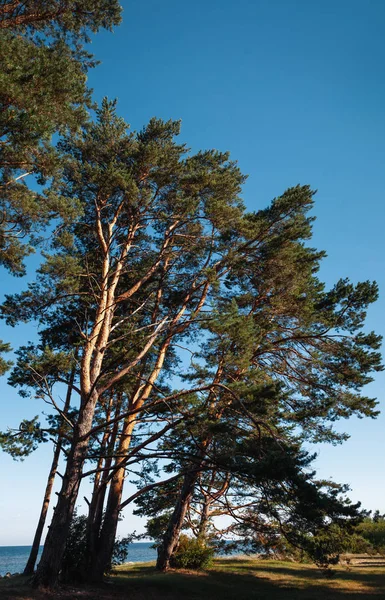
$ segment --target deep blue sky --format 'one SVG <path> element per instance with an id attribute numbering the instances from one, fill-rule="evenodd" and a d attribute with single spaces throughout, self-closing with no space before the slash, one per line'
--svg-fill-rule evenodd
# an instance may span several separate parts
<path id="1" fill-rule="evenodd" d="M 249 178 L 244 188 L 246 206 L 252 210 L 266 206 L 270 199 L 292 185 L 308 183 L 317 191 L 315 213 L 314 244 L 328 252 L 320 274 L 330 286 L 339 277 L 349 276 L 352 280 L 375 279 L 379 282 L 381 298 L 368 315 L 368 327 L 384 334 L 385 294 L 384 253 L 385 123 L 385 3 L 381 0 L 326 0 L 310 2 L 306 0 L 201 0 L 193 2 L 131 0 L 124 2 L 123 25 L 113 33 L 97 34 L 91 48 L 102 63 L 89 76 L 97 101 L 103 97 L 118 98 L 118 110 L 135 129 L 141 128 L 151 116 L 182 120 L 182 139 L 194 150 L 211 147 L 229 151 Z M 331 476 L 352 486 L 351 499 L 361 500 L 366 508 L 385 510 L 385 479 L 381 470 L 385 451 L 385 415 L 375 420 L 352 420 L 340 426 L 351 434 L 350 440 L 341 447 L 320 447 L 316 465 L 321 476 Z M 21 465 L 0 454 L 3 489 L 0 498 L 0 545 L 30 543 L 36 520 L 50 457 L 49 448 L 43 448 Z M 1 380 L 2 407 L 0 414 L 0 428 L 15 425 L 21 417 L 37 414 L 39 406 L 22 400 Z M 3 327 L 0 336 L 15 346 L 34 337 L 33 326 L 9 330 Z M 385 409 L 384 375 L 379 375 L 367 392 L 378 397 Z M 2 292 L 23 289 L 26 281 L 13 279 L 3 274 Z M 122 534 L 138 526 L 128 514 L 120 527 Z"/>

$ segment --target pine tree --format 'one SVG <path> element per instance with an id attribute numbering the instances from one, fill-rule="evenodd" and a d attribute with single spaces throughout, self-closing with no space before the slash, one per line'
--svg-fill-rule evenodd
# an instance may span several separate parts
<path id="1" fill-rule="evenodd" d="M 152 119 L 142 132 L 130 133 L 125 122 L 116 115 L 115 103 L 104 101 L 94 122 L 87 123 L 79 133 L 61 140 L 63 171 L 56 188 L 62 198 L 77 198 L 81 209 L 75 220 L 59 227 L 51 253 L 47 253 L 36 282 L 24 293 L 7 299 L 3 309 L 10 323 L 35 317 L 43 327 L 54 330 L 58 314 L 68 315 L 68 329 L 79 352 L 79 410 L 73 433 L 63 483 L 35 583 L 55 583 L 82 476 L 85 461 L 90 458 L 90 438 L 122 419 L 124 444 L 118 448 L 119 459 L 111 467 L 107 481 L 112 481 L 105 519 L 99 537 L 102 554 L 94 562 L 94 578 L 100 578 L 109 561 L 118 515 L 126 501 L 122 501 L 122 484 L 128 460 L 140 460 L 130 448 L 135 418 L 144 408 L 161 421 L 170 417 L 170 404 L 185 443 L 190 438 L 192 416 L 200 426 L 195 435 L 200 451 L 179 451 L 183 493 L 170 523 L 165 563 L 173 552 L 200 472 L 224 462 L 207 462 L 212 444 L 223 449 L 226 461 L 244 467 L 237 451 L 217 442 L 218 429 L 224 428 L 232 438 L 241 422 L 246 437 L 262 435 L 265 441 L 284 438 L 289 457 L 291 431 L 296 427 L 303 438 L 339 441 L 330 424 L 336 419 L 354 414 L 376 416 L 375 400 L 361 396 L 360 389 L 380 367 L 379 336 L 361 333 L 367 306 L 377 298 L 377 286 L 368 282 L 354 286 L 343 280 L 328 292 L 316 275 L 323 254 L 305 245 L 311 234 L 313 194 L 308 186 L 291 188 L 264 210 L 249 215 L 238 198 L 244 178 L 227 154 L 209 150 L 192 156 L 183 144 L 178 144 L 179 123 Z M 186 388 L 163 394 L 157 387 L 161 375 L 167 373 L 167 361 L 194 340 L 200 349 Z M 107 405 L 115 388 L 127 395 L 128 414 L 116 411 L 117 393 L 105 424 L 96 421 L 99 407 Z M 177 458 L 177 446 L 167 448 L 167 457 Z"/>
<path id="2" fill-rule="evenodd" d="M 242 214 L 238 193 L 244 178 L 226 154 L 212 151 L 186 157 L 186 148 L 173 140 L 179 131 L 179 123 L 152 120 L 144 130 L 136 135 L 128 133 L 126 124 L 116 116 L 113 104 L 104 102 L 96 122 L 86 126 L 81 134 L 67 139 L 60 144 L 66 163 L 60 192 L 63 197 L 78 197 L 83 213 L 74 224 L 60 230 L 55 241 L 57 253 L 49 256 L 40 270 L 39 282 L 25 294 L 7 303 L 10 319 L 21 312 L 27 314 L 29 309 L 38 316 L 40 307 L 45 307 L 39 318 L 48 320 L 50 311 L 68 303 L 69 297 L 82 300 L 87 327 L 78 331 L 82 346 L 80 374 L 81 402 L 61 491 L 36 579 L 46 584 L 54 581 L 60 567 L 61 555 L 78 491 L 81 470 L 86 457 L 96 406 L 102 397 L 118 384 L 136 373 L 148 356 L 155 351 L 152 374 L 148 382 L 140 385 L 136 401 L 142 404 L 148 396 L 161 370 L 171 343 L 192 328 L 205 303 L 213 278 L 212 264 L 225 273 L 225 261 L 217 257 L 224 249 L 223 232 L 236 225 Z M 122 339 L 126 339 L 126 352 L 119 356 L 116 370 L 109 368 L 111 351 Z"/>
<path id="3" fill-rule="evenodd" d="M 96 32 L 100 27 L 110 28 L 120 20 L 120 9 L 117 1 L 81 2 L 47 2 L 43 1 L 23 2 L 3 0 L 0 5 L 0 262 L 15 275 L 24 275 L 23 258 L 33 251 L 38 235 L 54 216 L 70 220 L 76 211 L 76 204 L 68 200 L 64 201 L 48 187 L 43 187 L 60 168 L 60 159 L 52 144 L 52 136 L 67 129 L 74 131 L 87 119 L 87 110 L 91 105 L 90 93 L 86 86 L 86 70 L 95 64 L 90 54 L 85 51 L 84 42 L 88 41 L 90 32 Z"/>
<path id="4" fill-rule="evenodd" d="M 247 233 L 252 239 L 251 251 L 233 266 L 226 283 L 227 290 L 217 296 L 217 316 L 206 325 L 212 337 L 203 344 L 195 372 L 189 379 L 218 386 L 225 384 L 227 390 L 238 397 L 239 405 L 254 418 L 257 431 L 276 431 L 278 440 L 296 427 L 302 440 L 338 442 L 344 440 L 344 435 L 336 433 L 332 427 L 334 421 L 354 414 L 376 417 L 375 400 L 362 396 L 359 390 L 371 380 L 371 372 L 382 370 L 379 349 L 381 338 L 373 333 L 362 333 L 367 306 L 377 298 L 377 286 L 366 281 L 355 286 L 342 279 L 332 290 L 326 291 L 316 275 L 322 254 L 303 245 L 311 234 L 311 219 L 307 216 L 312 200 L 312 194 L 308 187 L 287 190 L 281 198 L 276 199 L 268 209 L 246 217 L 250 227 Z M 212 439 L 210 431 L 203 437 L 204 427 L 200 426 L 199 454 L 193 460 L 194 469 L 187 473 L 159 551 L 158 568 L 166 569 L 177 542 L 199 474 L 206 466 Z M 216 421 L 226 419 L 228 395 L 224 394 L 225 402 L 218 400 L 221 395 L 217 392 L 214 403 Z M 269 387 L 273 392 L 267 403 L 261 401 Z M 238 434 L 228 432 L 229 439 Z"/>

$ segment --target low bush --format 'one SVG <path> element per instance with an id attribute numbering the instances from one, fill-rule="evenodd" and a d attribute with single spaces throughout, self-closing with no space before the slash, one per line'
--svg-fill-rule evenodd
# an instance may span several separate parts
<path id="1" fill-rule="evenodd" d="M 212 561 L 214 554 L 214 549 L 206 544 L 204 540 L 197 538 L 191 538 L 186 535 L 181 535 L 176 553 L 172 557 L 170 563 L 172 567 L 190 569 L 201 569 L 208 568 Z"/>
<path id="2" fill-rule="evenodd" d="M 85 515 L 79 515 L 75 512 L 70 527 L 66 543 L 65 551 L 62 562 L 62 567 L 60 576 L 62 581 L 67 583 L 71 582 L 80 583 L 84 581 L 86 566 L 86 527 L 87 519 Z"/>
<path id="3" fill-rule="evenodd" d="M 70 527 L 61 569 L 60 578 L 63 583 L 82 583 L 86 580 L 87 558 L 87 542 L 86 537 L 87 517 L 84 515 L 79 515 L 75 512 Z M 134 533 L 124 538 L 116 540 L 114 546 L 112 557 L 111 565 L 107 572 L 110 572 L 112 567 L 126 562 L 128 555 L 128 547 L 137 536 Z"/>

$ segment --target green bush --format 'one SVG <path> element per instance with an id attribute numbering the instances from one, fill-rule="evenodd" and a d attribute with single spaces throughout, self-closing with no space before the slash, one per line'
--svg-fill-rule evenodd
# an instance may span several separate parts
<path id="1" fill-rule="evenodd" d="M 191 538 L 186 535 L 181 535 L 176 553 L 172 557 L 170 563 L 172 567 L 179 568 L 201 569 L 208 568 L 212 561 L 214 554 L 214 549 L 208 546 L 204 540 L 197 538 Z"/>
<path id="2" fill-rule="evenodd" d="M 129 545 L 132 544 L 134 539 L 141 539 L 134 531 L 133 533 L 123 538 L 116 539 L 114 544 L 112 557 L 111 564 L 111 568 L 115 566 L 120 565 L 126 562 L 128 557 L 129 551 Z"/>
<path id="3" fill-rule="evenodd" d="M 385 520 L 383 516 L 378 517 L 374 517 L 373 519 L 367 518 L 361 523 L 357 526 L 357 531 L 358 535 L 362 536 L 372 547 L 375 553 L 385 554 Z"/>
<path id="4" fill-rule="evenodd" d="M 86 537 L 87 519 L 86 515 L 78 515 L 75 510 L 70 527 L 66 543 L 65 553 L 63 557 L 60 578 L 63 583 L 83 583 L 86 579 L 86 573 L 88 561 L 87 558 L 87 541 Z M 134 533 L 124 538 L 115 540 L 110 569 L 106 570 L 109 572 L 113 566 L 124 563 L 127 559 L 128 553 L 128 545 L 138 536 Z"/>
<path id="5" fill-rule="evenodd" d="M 86 564 L 86 527 L 87 519 L 85 515 L 79 515 L 75 512 L 70 527 L 66 543 L 65 553 L 63 557 L 60 577 L 63 582 L 68 582 L 81 583 L 85 580 Z"/>
<path id="6" fill-rule="evenodd" d="M 368 540 L 358 533 L 358 528 L 349 531 L 335 524 L 332 524 L 323 530 L 318 532 L 316 536 L 307 536 L 306 543 L 304 544 L 307 556 L 320 567 L 325 568 L 339 562 L 341 554 L 350 553 L 356 554 L 367 553 L 369 554 L 374 553 L 373 547 Z"/>

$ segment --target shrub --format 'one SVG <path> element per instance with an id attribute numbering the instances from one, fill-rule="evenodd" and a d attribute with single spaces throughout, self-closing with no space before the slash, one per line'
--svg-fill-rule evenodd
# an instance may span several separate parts
<path id="1" fill-rule="evenodd" d="M 80 583 L 84 581 L 84 578 L 86 566 L 86 527 L 87 519 L 85 515 L 77 515 L 75 511 L 70 527 L 66 543 L 65 553 L 63 557 L 61 573 L 61 580 L 65 582 L 71 582 Z"/>
<path id="2" fill-rule="evenodd" d="M 357 534 L 361 536 L 370 544 L 373 549 L 373 552 L 378 552 L 385 555 L 385 520 L 383 516 L 376 516 L 372 519 L 368 518 L 361 523 L 357 526 Z"/>
<path id="3" fill-rule="evenodd" d="M 357 530 L 350 531 L 336 524 L 332 524 L 320 531 L 314 536 L 307 536 L 306 552 L 313 562 L 315 562 L 319 567 L 327 569 L 331 565 L 338 564 L 341 554 L 350 553 L 371 553 L 373 549 L 367 540 L 356 533 Z"/>
<path id="4" fill-rule="evenodd" d="M 197 538 L 191 538 L 186 535 L 181 535 L 176 553 L 172 557 L 170 563 L 172 567 L 179 568 L 201 569 L 208 568 L 212 561 L 214 554 L 214 549 L 208 546 L 204 540 Z"/>
<path id="5" fill-rule="evenodd" d="M 130 544 L 132 544 L 134 539 L 140 539 L 141 536 L 133 532 L 133 533 L 123 538 L 117 538 L 114 544 L 112 558 L 111 563 L 111 567 L 119 565 L 125 563 L 127 560 L 129 551 L 128 548 Z"/>
<path id="6" fill-rule="evenodd" d="M 86 580 L 87 558 L 87 544 L 86 535 L 87 517 L 84 515 L 79 515 L 75 512 L 70 527 L 63 558 L 60 576 L 62 582 L 71 583 L 82 583 Z M 128 545 L 138 536 L 134 533 L 124 538 L 116 540 L 114 546 L 112 557 L 111 566 L 107 572 L 109 572 L 113 566 L 123 563 L 127 560 L 128 550 Z"/>

